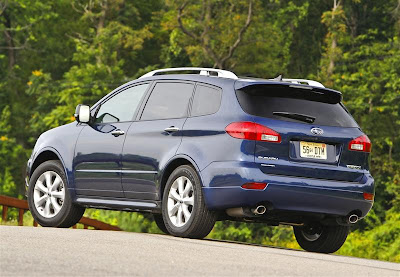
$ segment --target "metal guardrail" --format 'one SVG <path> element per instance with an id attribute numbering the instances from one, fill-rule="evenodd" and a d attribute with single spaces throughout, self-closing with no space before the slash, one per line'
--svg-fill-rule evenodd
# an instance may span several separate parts
<path id="1" fill-rule="evenodd" d="M 29 210 L 28 204 L 26 200 L 23 200 L 11 197 L 0 195 L 0 205 L 3 206 L 2 215 L 2 221 L 5 222 L 7 221 L 7 215 L 9 207 L 18 209 L 18 225 L 23 227 L 23 218 L 25 211 Z M 85 217 L 82 217 L 79 223 L 84 225 L 84 229 L 88 229 L 88 227 L 92 227 L 97 230 L 103 230 L 122 231 L 119 227 L 108 224 L 101 221 Z M 34 221 L 33 226 L 37 227 L 38 225 L 36 221 Z M 77 228 L 77 225 L 74 225 L 73 228 Z"/>

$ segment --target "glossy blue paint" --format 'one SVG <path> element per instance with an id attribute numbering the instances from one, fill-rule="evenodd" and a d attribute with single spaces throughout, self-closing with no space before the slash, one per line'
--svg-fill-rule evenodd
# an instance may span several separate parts
<path id="1" fill-rule="evenodd" d="M 350 140 L 363 134 L 359 128 L 344 128 L 292 122 L 253 116 L 244 112 L 237 100 L 234 90 L 253 85 L 289 85 L 276 82 L 253 82 L 195 75 L 162 75 L 130 82 L 116 89 L 93 106 L 92 113 L 102 101 L 127 87 L 144 82 L 152 83 L 132 121 L 107 124 L 79 124 L 75 122 L 47 131 L 39 137 L 27 167 L 27 176 L 30 178 L 32 165 L 43 151 L 53 151 L 63 163 L 68 179 L 68 187 L 75 202 L 86 206 L 103 207 L 122 210 L 159 211 L 162 196 L 161 181 L 166 168 L 176 159 L 184 159 L 191 163 L 199 173 L 207 206 L 214 210 L 223 210 L 235 207 L 252 207 L 261 203 L 267 203 L 276 210 L 319 213 L 335 216 L 343 216 L 357 210 L 364 217 L 372 206 L 372 202 L 364 200 L 362 196 L 363 192 L 374 193 L 374 182 L 368 167 L 368 153 L 350 151 L 346 148 Z M 140 116 L 154 84 L 159 80 L 188 81 L 194 83 L 204 83 L 222 90 L 222 99 L 220 108 L 215 114 L 164 120 L 141 121 Z M 260 142 L 233 138 L 224 131 L 228 124 L 239 121 L 249 121 L 258 123 L 273 129 L 281 135 L 282 143 Z M 301 158 L 299 154 L 299 141 L 326 143 L 329 158 L 325 161 L 318 161 Z M 243 190 L 240 186 L 247 182 L 268 182 L 267 188 L 262 191 Z M 322 128 L 325 132 L 321 136 L 313 135 L 310 131 L 313 127 Z M 124 136 L 115 137 L 110 133 L 117 128 L 126 132 Z M 171 126 L 179 127 L 179 132 L 169 133 L 163 130 Z M 337 97 L 341 97 L 340 93 L 332 90 L 323 90 Z M 361 169 L 351 169 L 346 165 L 361 165 Z"/>

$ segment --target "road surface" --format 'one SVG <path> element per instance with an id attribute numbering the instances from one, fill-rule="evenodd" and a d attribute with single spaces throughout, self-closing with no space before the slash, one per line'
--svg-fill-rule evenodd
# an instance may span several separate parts
<path id="1" fill-rule="evenodd" d="M 73 229 L 37 228 L 30 227 L 0 226 L 0 276 L 56 276 L 69 275 L 102 276 L 106 275 L 121 276 L 125 275 L 158 276 L 293 276 L 393 276 L 400 277 L 400 264 L 332 255 L 309 253 L 303 251 L 283 249 L 254 245 L 206 240 L 183 239 L 165 235 Z"/>

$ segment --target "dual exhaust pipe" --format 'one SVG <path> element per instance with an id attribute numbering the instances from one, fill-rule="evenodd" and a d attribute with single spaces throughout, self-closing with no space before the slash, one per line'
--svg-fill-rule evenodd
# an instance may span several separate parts
<path id="1" fill-rule="evenodd" d="M 256 215 L 263 215 L 267 210 L 265 206 L 264 205 L 260 205 L 255 208 L 250 210 Z"/>
<path id="2" fill-rule="evenodd" d="M 242 218 L 243 217 L 253 217 L 254 215 L 259 216 L 264 215 L 267 210 L 267 208 L 263 205 L 259 205 L 254 208 L 249 209 L 249 208 L 240 207 L 227 209 L 226 211 L 229 216 L 234 217 Z"/>
<path id="3" fill-rule="evenodd" d="M 358 222 L 359 218 L 359 216 L 355 214 L 351 214 L 347 219 L 347 223 L 352 224 L 356 224 L 354 223 Z"/>

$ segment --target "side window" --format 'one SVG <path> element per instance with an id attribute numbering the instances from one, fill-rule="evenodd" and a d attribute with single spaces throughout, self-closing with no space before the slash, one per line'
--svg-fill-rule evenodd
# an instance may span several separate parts
<path id="1" fill-rule="evenodd" d="M 218 111 L 221 103 L 221 99 L 222 93 L 220 89 L 202 85 L 197 85 L 195 94 L 192 106 L 191 115 L 194 116 L 198 116 L 212 114 Z"/>
<path id="2" fill-rule="evenodd" d="M 148 120 L 163 119 L 178 118 L 187 117 L 188 104 L 193 92 L 194 86 L 193 84 L 183 83 L 174 83 L 157 83 L 154 88 L 148 100 L 142 115 L 141 120 Z"/>
<path id="3" fill-rule="evenodd" d="M 138 106 L 145 92 L 149 85 L 150 84 L 142 84 L 127 89 L 117 94 L 102 104 L 97 114 L 95 122 L 98 123 L 111 123 L 116 122 L 131 121 Z"/>

